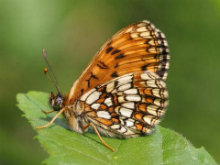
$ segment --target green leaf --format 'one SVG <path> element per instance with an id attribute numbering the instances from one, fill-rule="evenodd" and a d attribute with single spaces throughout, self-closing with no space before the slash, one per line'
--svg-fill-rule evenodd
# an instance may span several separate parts
<path id="1" fill-rule="evenodd" d="M 144 136 L 136 138 L 126 139 L 120 139 L 104 137 L 103 138 L 105 142 L 115 149 L 115 153 L 111 151 L 102 144 L 96 134 L 86 133 L 82 135 L 70 130 L 62 117 L 56 119 L 53 125 L 44 129 L 37 131 L 38 133 L 37 138 L 45 149 L 51 156 L 42 163 L 51 165 L 54 164 L 63 164 L 67 165 L 80 164 L 86 164 L 95 165 L 99 164 L 128 165 L 158 165 L 163 164 L 174 165 L 178 164 L 179 165 L 199 165 L 203 164 L 212 165 L 217 164 L 209 154 L 203 147 L 198 149 L 196 148 L 188 141 L 180 135 L 173 131 L 159 126 L 157 126 L 155 133 L 150 136 Z M 51 114 L 47 115 L 41 112 L 42 109 L 49 111 L 48 99 L 49 95 L 47 93 L 30 91 L 26 94 L 17 94 L 18 107 L 24 112 L 25 116 L 34 128 L 44 125 L 50 121 L 55 114 Z"/>

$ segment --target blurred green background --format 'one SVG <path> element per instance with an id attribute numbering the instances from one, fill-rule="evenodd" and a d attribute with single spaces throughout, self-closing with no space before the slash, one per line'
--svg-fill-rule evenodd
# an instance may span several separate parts
<path id="1" fill-rule="evenodd" d="M 43 47 L 47 50 L 49 60 L 57 77 L 61 90 L 67 92 L 101 45 L 116 32 L 127 25 L 145 19 L 149 20 L 165 33 L 168 41 L 171 54 L 171 64 L 167 81 L 170 97 L 170 104 L 164 121 L 160 125 L 176 131 L 184 136 L 197 147 L 204 146 L 217 162 L 220 162 L 220 133 L 219 129 L 220 123 L 220 54 L 219 50 L 220 40 L 220 0 L 202 0 L 198 1 L 186 0 L 130 0 L 124 1 L 113 0 L 109 1 L 93 0 L 0 0 L 0 108 L 0 164 L 40 164 L 48 155 L 36 140 L 32 138 L 38 133 L 33 130 L 27 120 L 21 116 L 22 112 L 15 106 L 16 102 L 15 97 L 17 93 L 25 93 L 31 90 L 50 92 L 55 90 L 54 86 L 45 77 L 43 70 L 46 65 L 41 54 Z"/>

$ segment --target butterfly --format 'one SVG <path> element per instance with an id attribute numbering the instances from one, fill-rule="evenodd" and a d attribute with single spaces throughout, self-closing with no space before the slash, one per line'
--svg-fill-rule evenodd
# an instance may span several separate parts
<path id="1" fill-rule="evenodd" d="M 75 132 L 82 133 L 90 129 L 95 131 L 104 145 L 113 151 L 113 148 L 106 144 L 100 135 L 100 133 L 111 137 L 124 138 L 136 137 L 141 135 L 150 134 L 154 131 L 155 125 L 159 123 L 164 115 L 168 104 L 168 92 L 164 81 L 167 76 L 170 58 L 167 41 L 164 34 L 148 21 L 144 20 L 130 25 L 124 28 L 118 32 L 104 44 L 94 57 L 87 67 L 73 85 L 69 92 L 65 95 L 61 94 L 55 78 L 55 85 L 59 94 L 51 93 L 49 101 L 53 110 L 45 113 L 58 112 L 48 124 L 36 128 L 41 129 L 47 127 L 52 124 L 57 117 L 61 114 L 65 117 L 70 128 Z M 44 57 L 54 77 L 54 74 L 47 60 L 45 50 L 43 50 Z"/>

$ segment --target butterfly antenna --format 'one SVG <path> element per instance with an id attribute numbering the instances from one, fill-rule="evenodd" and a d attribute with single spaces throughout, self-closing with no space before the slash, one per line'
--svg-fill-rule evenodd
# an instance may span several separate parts
<path id="1" fill-rule="evenodd" d="M 47 59 L 47 56 L 46 51 L 47 50 L 43 49 L 43 54 L 42 52 L 43 56 L 43 57 L 47 64 L 50 70 L 50 71 L 52 74 L 54 81 L 52 81 L 50 77 L 49 77 L 47 73 L 48 73 L 48 69 L 46 68 L 45 67 L 44 72 L 48 79 L 52 82 L 53 82 L 53 83 L 55 86 L 58 92 L 59 93 L 60 93 L 59 84 L 58 86 L 57 80 L 53 71 L 50 64 L 49 63 Z"/>

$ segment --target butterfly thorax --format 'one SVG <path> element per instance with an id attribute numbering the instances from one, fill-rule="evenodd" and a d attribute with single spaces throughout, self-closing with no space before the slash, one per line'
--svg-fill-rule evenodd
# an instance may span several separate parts
<path id="1" fill-rule="evenodd" d="M 84 111 L 83 112 L 83 108 L 80 103 L 81 102 L 76 101 L 75 103 L 70 105 L 70 104 L 65 106 L 65 112 L 64 110 L 63 115 L 67 120 L 68 124 L 72 130 L 73 130 L 79 133 L 83 133 L 83 128 L 82 130 L 83 126 L 84 126 L 88 124 L 87 118 L 85 117 L 85 113 L 83 113 Z"/>

